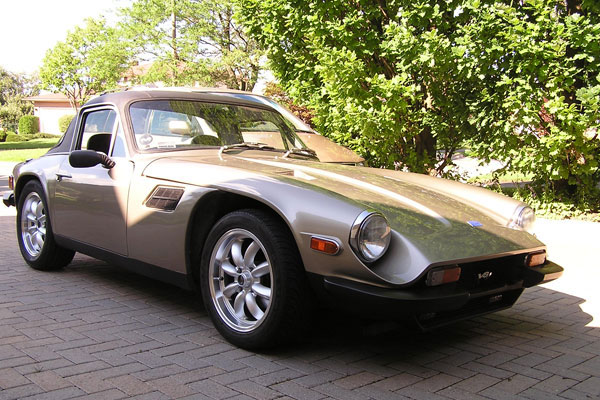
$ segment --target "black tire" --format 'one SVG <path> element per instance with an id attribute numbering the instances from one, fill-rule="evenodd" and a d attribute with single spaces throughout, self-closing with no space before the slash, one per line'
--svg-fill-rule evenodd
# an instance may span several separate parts
<path id="1" fill-rule="evenodd" d="M 69 264 L 73 259 L 75 252 L 58 246 L 55 242 L 50 219 L 47 212 L 48 208 L 44 190 L 38 181 L 33 180 L 27 183 L 22 190 L 18 200 L 16 225 L 17 237 L 21 253 L 28 265 L 37 270 L 49 271 L 59 269 Z"/>
<path id="2" fill-rule="evenodd" d="M 211 230 L 203 247 L 200 272 L 200 284 L 204 304 L 217 330 L 230 342 L 242 348 L 253 349 L 273 347 L 300 337 L 309 327 L 310 304 L 312 297 L 307 283 L 304 269 L 294 240 L 286 226 L 277 218 L 261 210 L 248 209 L 229 213 L 220 219 Z M 234 254 L 236 245 L 240 250 L 238 260 L 244 260 L 236 263 Z M 240 295 L 242 306 L 236 309 Z M 228 290 L 233 286 L 237 291 Z M 232 266 L 235 272 L 230 274 Z"/>

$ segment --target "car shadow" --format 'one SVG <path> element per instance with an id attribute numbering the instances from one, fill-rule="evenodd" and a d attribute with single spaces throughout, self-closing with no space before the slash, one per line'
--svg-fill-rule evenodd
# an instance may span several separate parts
<path id="1" fill-rule="evenodd" d="M 495 351 L 507 350 L 516 345 L 522 345 L 524 350 L 512 350 L 516 354 L 531 351 L 530 347 L 539 346 L 545 347 L 580 338 L 581 334 L 587 332 L 596 337 L 600 334 L 599 329 L 585 326 L 593 320 L 590 315 L 582 311 L 580 307 L 584 299 L 539 286 L 526 290 L 516 304 L 509 309 L 461 321 L 430 331 L 422 332 L 412 320 L 386 321 L 375 321 L 325 309 L 317 310 L 307 335 L 298 343 L 261 352 L 264 356 L 277 358 L 298 357 L 305 358 L 312 354 L 327 354 L 332 355 L 351 350 L 382 357 L 407 360 L 414 356 L 417 360 L 442 358 L 462 349 L 470 349 L 477 354 L 489 354 Z M 140 296 L 150 305 L 159 304 L 162 310 L 176 309 L 178 314 L 202 317 L 202 323 L 206 323 L 207 315 L 200 296 L 196 292 L 186 291 L 171 285 L 145 277 L 88 257 L 78 254 L 73 263 L 64 269 L 55 273 L 63 279 L 79 281 L 85 280 L 100 284 L 118 292 L 124 291 Z"/>

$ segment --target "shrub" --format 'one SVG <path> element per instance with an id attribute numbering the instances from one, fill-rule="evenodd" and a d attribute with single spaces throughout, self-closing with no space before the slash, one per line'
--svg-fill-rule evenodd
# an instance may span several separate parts
<path id="1" fill-rule="evenodd" d="M 0 142 L 4 142 L 6 138 L 7 132 L 3 130 L 0 129 Z"/>
<path id="2" fill-rule="evenodd" d="M 33 135 L 30 135 L 30 139 L 53 139 L 58 138 L 61 136 L 52 134 L 46 133 L 37 133 Z"/>
<path id="3" fill-rule="evenodd" d="M 13 132 L 7 132 L 5 140 L 5 142 L 21 142 L 26 141 L 29 139 L 25 136 L 19 135 Z"/>
<path id="4" fill-rule="evenodd" d="M 19 123 L 18 130 L 20 135 L 29 134 L 35 134 L 39 132 L 39 118 L 36 116 L 28 115 L 24 115 L 19 119 Z"/>
<path id="5" fill-rule="evenodd" d="M 60 132 L 65 133 L 69 125 L 73 119 L 75 115 L 67 114 L 62 116 L 61 116 L 58 121 L 59 128 Z"/>

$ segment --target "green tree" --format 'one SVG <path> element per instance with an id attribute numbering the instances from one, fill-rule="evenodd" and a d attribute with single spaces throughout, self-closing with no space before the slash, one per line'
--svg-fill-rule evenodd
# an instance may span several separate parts
<path id="1" fill-rule="evenodd" d="M 305 106 L 296 104 L 292 98 L 281 88 L 281 86 L 274 82 L 267 82 L 264 91 L 264 95 L 271 98 L 285 107 L 304 122 L 310 126 L 314 126 L 312 120 L 314 117 L 312 110 Z"/>
<path id="2" fill-rule="evenodd" d="M 259 62 L 262 53 L 257 47 L 255 42 L 247 37 L 234 17 L 235 9 L 231 2 L 224 0 L 135 0 L 131 6 L 120 10 L 123 19 L 121 25 L 126 37 L 134 44 L 139 58 L 146 58 L 152 61 L 152 66 L 146 75 L 141 78 L 143 82 L 161 81 L 174 85 L 199 83 L 205 85 L 224 84 L 229 87 L 244 90 L 252 90 L 257 80 L 260 69 Z"/>
<path id="3" fill-rule="evenodd" d="M 32 103 L 23 100 L 24 97 L 36 95 L 38 92 L 35 86 L 34 79 L 30 78 L 26 76 L 9 72 L 0 67 L 0 125 L 4 128 L 15 131 L 19 120 L 24 115 L 33 114 L 33 107 Z"/>
<path id="4" fill-rule="evenodd" d="M 40 76 L 42 87 L 51 91 L 64 93 L 68 98 L 73 108 L 77 108 L 84 103 L 93 95 L 115 88 L 123 73 L 128 67 L 131 53 L 125 42 L 121 41 L 117 31 L 113 28 L 107 25 L 105 19 L 86 19 L 84 26 L 79 26 L 68 33 L 65 41 L 60 42 L 53 48 L 47 51 L 40 72 Z"/>
<path id="5" fill-rule="evenodd" d="M 592 191 L 599 179 L 598 160 L 600 148 L 597 131 L 600 118 L 600 20 L 597 2 L 590 0 L 503 0 L 333 0 L 324 2 L 315 0 L 238 0 L 242 10 L 242 21 L 249 29 L 250 35 L 267 48 L 270 65 L 286 91 L 315 110 L 315 123 L 318 130 L 359 151 L 372 164 L 446 176 L 453 152 L 468 142 L 483 159 L 496 158 L 506 162 L 509 169 L 531 174 L 548 189 L 564 190 L 576 198 Z"/>

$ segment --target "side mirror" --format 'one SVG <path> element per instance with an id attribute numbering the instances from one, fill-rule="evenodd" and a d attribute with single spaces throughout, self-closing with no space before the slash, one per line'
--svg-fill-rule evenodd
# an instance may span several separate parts
<path id="1" fill-rule="evenodd" d="M 76 150 L 70 153 L 69 162 L 72 167 L 77 168 L 86 168 L 95 166 L 100 164 L 104 167 L 109 169 L 114 167 L 115 163 L 112 159 L 106 155 L 92 150 Z"/>

